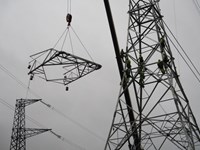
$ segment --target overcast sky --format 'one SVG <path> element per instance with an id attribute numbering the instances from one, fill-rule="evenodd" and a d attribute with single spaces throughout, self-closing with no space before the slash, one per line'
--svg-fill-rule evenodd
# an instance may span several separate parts
<path id="1" fill-rule="evenodd" d="M 37 78 L 32 81 L 30 88 L 46 102 L 66 115 L 78 123 L 65 118 L 54 111 L 48 108 L 40 102 L 26 107 L 26 114 L 44 126 L 52 129 L 67 140 L 75 143 L 88 150 L 99 149 L 103 150 L 111 123 L 119 89 L 119 75 L 107 19 L 104 7 L 103 0 L 72 0 L 71 11 L 73 18 L 72 25 L 75 30 L 95 61 L 103 66 L 101 70 L 96 71 L 73 83 L 69 87 L 69 91 L 65 92 L 65 86 L 47 82 Z M 0 64 L 6 68 L 21 81 L 26 84 L 28 83 L 28 71 L 27 67 L 30 60 L 29 56 L 40 51 L 53 47 L 56 42 L 66 27 L 65 17 L 67 12 L 67 0 L 0 0 Z M 199 59 L 200 55 L 200 14 L 192 1 L 182 0 L 161 0 L 160 5 L 164 19 L 196 66 L 200 71 L 200 63 Z M 191 106 L 198 122 L 200 124 L 199 110 L 200 102 L 200 85 L 175 51 L 174 53 L 181 81 L 185 91 L 190 101 Z M 0 98 L 15 107 L 16 99 L 25 98 L 27 90 L 9 76 L 4 71 L 0 70 Z M 60 140 L 50 133 L 45 133 L 31 138 L 27 140 L 27 150 L 46 150 L 57 150 L 76 149 L 71 145 Z M 112 10 L 120 47 L 124 48 L 126 43 L 127 15 L 128 1 L 117 0 L 110 0 Z M 3 150 L 9 149 L 11 132 L 13 122 L 14 112 L 0 102 L 0 149 Z M 39 128 L 38 126 L 26 119 L 27 127 Z M 76 55 L 82 54 L 79 49 L 74 51 Z M 37 98 L 36 96 L 29 94 L 27 98 Z M 83 128 L 87 128 L 90 132 Z"/>

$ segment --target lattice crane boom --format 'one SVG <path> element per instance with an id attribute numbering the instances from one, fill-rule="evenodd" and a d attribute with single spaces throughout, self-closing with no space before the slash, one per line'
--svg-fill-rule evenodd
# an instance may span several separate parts
<path id="1" fill-rule="evenodd" d="M 115 50 L 116 58 L 118 66 L 119 72 L 121 79 L 122 81 L 123 77 L 123 72 L 124 68 L 122 58 L 121 60 L 120 50 L 117 38 L 115 29 L 113 20 L 111 11 L 109 2 L 108 0 L 104 0 L 104 2 L 106 10 L 107 15 L 112 37 L 113 43 Z M 125 86 L 123 88 L 125 89 L 124 94 L 127 105 L 128 112 L 130 123 L 131 121 L 134 127 L 135 118 L 133 112 L 131 111 L 132 105 L 130 96 L 129 91 Z M 138 135 L 137 136 L 137 131 L 135 131 L 134 134 L 134 140 L 137 144 L 139 142 Z M 130 146 L 130 143 L 129 144 Z"/>

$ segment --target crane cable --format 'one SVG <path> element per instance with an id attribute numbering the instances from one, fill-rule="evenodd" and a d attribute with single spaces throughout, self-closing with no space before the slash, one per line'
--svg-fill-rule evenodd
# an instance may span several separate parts
<path id="1" fill-rule="evenodd" d="M 72 50 L 72 54 L 74 54 L 74 50 L 72 41 L 72 37 L 70 33 L 69 26 L 67 27 L 66 28 L 61 35 L 54 45 L 53 48 L 55 48 L 61 40 L 63 37 L 64 39 L 61 46 L 61 51 L 63 50 L 66 40 L 69 34 L 70 45 Z M 93 63 L 94 61 L 94 60 L 89 52 L 89 51 L 83 43 L 73 27 L 71 25 L 70 27 L 72 30 L 75 36 L 78 40 L 81 45 L 86 52 L 89 57 L 92 61 Z"/>
<path id="2" fill-rule="evenodd" d="M 69 39 L 70 45 L 72 52 L 73 56 L 74 54 L 74 50 L 72 41 L 72 37 L 70 33 L 70 29 L 72 30 L 75 36 L 78 40 L 81 45 L 86 52 L 92 62 L 94 62 L 94 60 L 90 54 L 88 50 L 83 43 L 78 35 L 75 31 L 73 27 L 71 25 L 71 18 L 69 23 L 67 18 L 69 17 L 66 17 L 66 19 L 68 23 L 68 25 L 57 41 L 54 45 L 53 48 L 55 48 L 61 40 L 63 37 L 63 39 L 61 47 L 61 51 L 63 50 L 66 40 L 69 34 Z M 70 15 L 71 15 L 71 0 L 67 0 L 67 16 Z"/>
<path id="3" fill-rule="evenodd" d="M 71 5 L 71 0 L 67 0 L 67 13 L 71 13 L 71 7 L 72 3 Z"/>
<path id="4" fill-rule="evenodd" d="M 198 80 L 198 81 L 200 85 L 200 73 L 194 64 L 185 51 L 181 45 L 173 34 L 172 32 L 164 21 L 163 21 L 168 30 L 174 39 L 175 41 L 178 45 L 182 51 L 183 53 L 186 57 L 186 58 L 184 57 L 176 46 L 173 42 L 169 36 L 168 37 L 171 42 L 179 54 L 187 65 L 197 80 Z M 186 59 L 187 57 L 187 61 Z M 196 74 L 195 72 L 196 70 Z"/>
<path id="5" fill-rule="evenodd" d="M 92 61 L 94 62 L 93 58 L 92 57 L 87 49 L 83 43 L 78 35 L 73 28 L 74 27 L 70 27 L 72 28 L 72 30 L 77 38 L 84 49 Z"/>
<path id="6" fill-rule="evenodd" d="M 105 141 L 103 137 L 102 139 L 102 137 L 98 135 L 94 132 L 90 130 L 78 122 L 74 120 L 62 112 L 55 108 L 43 101 L 39 101 L 42 103 L 52 110 L 54 111 L 66 119 L 71 121 L 71 122 L 75 124 L 80 128 L 86 131 L 95 137 L 104 142 Z"/>
<path id="7" fill-rule="evenodd" d="M 66 28 L 57 41 L 53 47 L 54 49 L 58 44 L 60 40 L 61 40 L 64 35 L 67 36 L 64 34 L 68 34 L 68 31 L 69 33 L 67 26 Z"/>

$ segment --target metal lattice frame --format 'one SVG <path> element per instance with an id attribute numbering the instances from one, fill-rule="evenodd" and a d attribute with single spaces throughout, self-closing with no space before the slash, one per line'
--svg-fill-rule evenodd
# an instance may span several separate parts
<path id="1" fill-rule="evenodd" d="M 40 99 L 17 99 L 16 102 L 16 104 L 14 118 L 12 131 L 10 147 L 10 150 L 26 150 L 26 139 L 33 136 L 37 135 L 50 130 L 51 129 L 41 129 L 29 128 L 25 128 L 25 107 L 36 102 L 40 101 Z"/>
<path id="2" fill-rule="evenodd" d="M 67 85 L 72 82 L 92 72 L 101 68 L 101 65 L 74 55 L 68 53 L 63 51 L 59 51 L 52 48 L 33 55 L 30 57 L 33 59 L 30 63 L 30 72 L 27 74 L 31 74 L 32 76 L 36 75 L 45 80 L 62 84 Z"/>
<path id="3" fill-rule="evenodd" d="M 117 150 L 121 149 L 140 150 L 161 150 L 172 149 L 191 150 L 200 149 L 200 131 L 194 116 L 187 97 L 184 91 L 178 76 L 174 62 L 174 58 L 172 54 L 167 35 L 165 31 L 157 0 L 129 0 L 129 20 L 127 46 L 126 51 L 121 51 L 121 58 L 124 63 L 123 77 L 116 107 L 109 135 L 106 143 L 105 150 Z M 131 103 L 127 104 L 126 93 L 128 90 L 130 93 Z M 133 112 L 132 117 L 130 112 Z"/>

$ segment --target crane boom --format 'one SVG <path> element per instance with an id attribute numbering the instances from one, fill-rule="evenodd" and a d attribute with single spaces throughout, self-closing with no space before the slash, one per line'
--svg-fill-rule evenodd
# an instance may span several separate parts
<path id="1" fill-rule="evenodd" d="M 107 17 L 109 24 L 111 34 L 114 48 L 117 61 L 119 72 L 122 81 L 123 77 L 123 69 L 124 71 L 123 63 L 121 57 L 120 50 L 118 42 L 116 33 L 115 28 L 111 11 L 110 7 L 109 0 L 104 0 L 105 10 L 106 8 Z M 137 147 L 136 150 L 139 150 L 140 144 L 140 140 L 138 136 L 136 128 L 135 129 L 134 124 L 135 120 L 134 115 L 132 111 L 132 105 L 130 96 L 129 91 L 124 84 L 124 94 L 127 106 L 129 117 L 129 119 L 132 125 L 132 130 L 135 130 L 133 136 L 135 143 L 135 145 L 138 145 L 138 149 Z"/>

